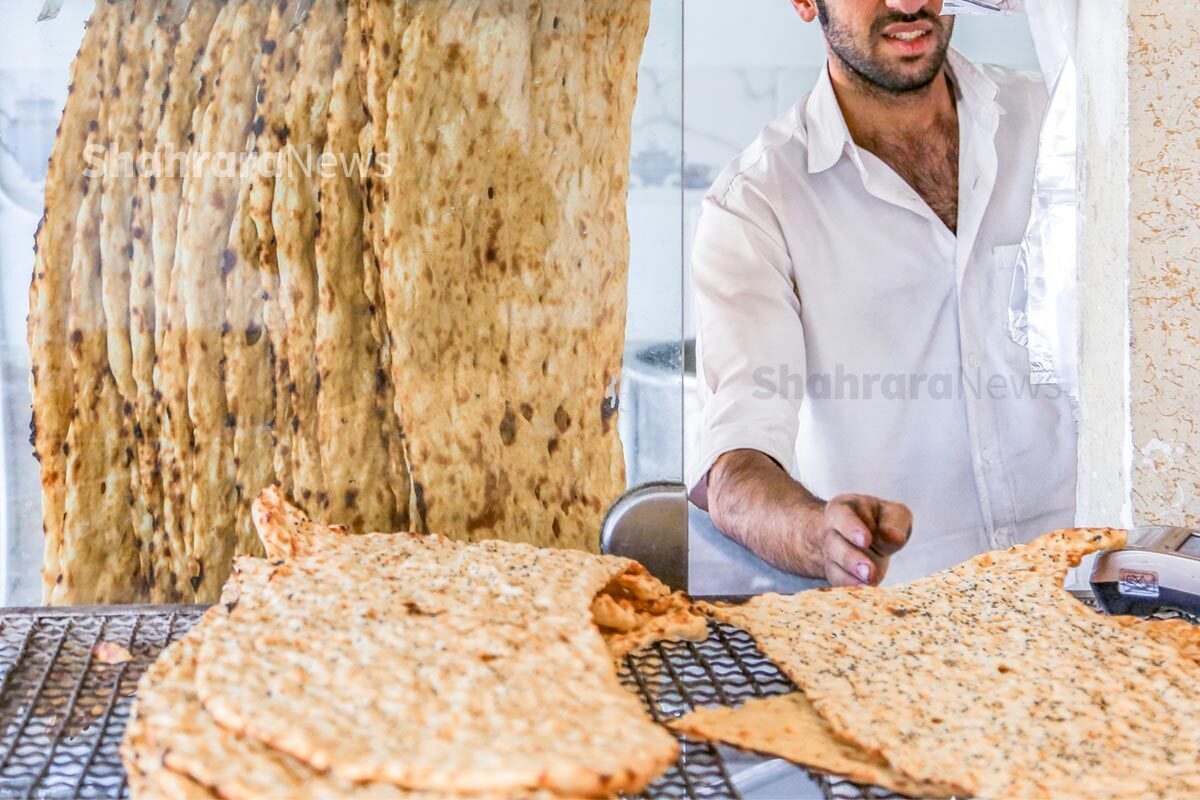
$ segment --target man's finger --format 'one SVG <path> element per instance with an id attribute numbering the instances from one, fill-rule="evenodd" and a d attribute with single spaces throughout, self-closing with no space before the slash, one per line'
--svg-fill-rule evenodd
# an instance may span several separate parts
<path id="1" fill-rule="evenodd" d="M 861 580 L 849 573 L 839 565 L 832 562 L 826 562 L 825 568 L 827 580 L 832 587 L 840 587 L 861 586 L 865 585 Z"/>
<path id="2" fill-rule="evenodd" d="M 828 562 L 837 566 L 849 575 L 853 576 L 860 585 L 874 583 L 883 572 L 882 556 L 857 548 L 837 531 L 831 529 L 826 532 L 825 547 L 825 555 Z"/>
<path id="3" fill-rule="evenodd" d="M 866 550 L 872 547 L 873 541 L 871 530 L 872 519 L 864 518 L 863 512 L 853 500 L 848 498 L 837 497 L 830 501 L 826 508 L 825 519 L 826 524 L 837 531 L 847 540 L 862 550 Z"/>
<path id="4" fill-rule="evenodd" d="M 912 530 L 913 516 L 910 510 L 904 504 L 882 501 L 880 506 L 876 528 L 877 535 L 873 544 L 873 549 L 885 556 L 890 556 L 904 547 L 908 540 Z"/>

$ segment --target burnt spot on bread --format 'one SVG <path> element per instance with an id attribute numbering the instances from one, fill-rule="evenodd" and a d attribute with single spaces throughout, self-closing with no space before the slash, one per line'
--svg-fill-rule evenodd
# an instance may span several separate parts
<path id="1" fill-rule="evenodd" d="M 560 433 L 566 433 L 571 425 L 571 417 L 562 405 L 558 405 L 554 417 L 555 424 Z"/>
<path id="2" fill-rule="evenodd" d="M 612 420 L 618 410 L 619 400 L 614 396 L 607 396 L 602 401 L 600 409 L 600 416 L 602 429 L 605 434 L 610 431 Z"/>
<path id="3" fill-rule="evenodd" d="M 522 402 L 519 407 L 522 417 L 527 421 L 532 421 L 533 415 L 533 406 L 527 402 Z"/>
<path id="4" fill-rule="evenodd" d="M 499 431 L 502 442 L 507 446 L 511 446 L 515 442 L 516 436 L 516 416 L 510 407 L 506 407 L 504 415 L 499 425 Z"/>

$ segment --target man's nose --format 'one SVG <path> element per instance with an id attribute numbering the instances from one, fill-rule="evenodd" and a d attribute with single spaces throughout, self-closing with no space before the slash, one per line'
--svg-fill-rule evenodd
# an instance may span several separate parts
<path id="1" fill-rule="evenodd" d="M 904 14 L 914 14 L 918 12 L 927 5 L 933 5 L 927 0 L 886 0 L 887 7 L 893 11 Z"/>

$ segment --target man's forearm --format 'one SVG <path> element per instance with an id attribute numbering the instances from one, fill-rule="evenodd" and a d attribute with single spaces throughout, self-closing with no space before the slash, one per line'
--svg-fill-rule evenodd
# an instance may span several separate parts
<path id="1" fill-rule="evenodd" d="M 818 541 L 826 504 L 793 479 L 774 461 L 763 453 L 752 450 L 739 450 L 724 454 L 713 466 L 708 475 L 708 507 L 716 526 L 728 536 L 778 568 L 798 575 L 825 578 L 825 569 Z"/>

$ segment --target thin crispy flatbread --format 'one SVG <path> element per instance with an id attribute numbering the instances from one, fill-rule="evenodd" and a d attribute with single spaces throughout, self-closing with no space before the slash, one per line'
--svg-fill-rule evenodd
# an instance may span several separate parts
<path id="1" fill-rule="evenodd" d="M 317 303 L 318 297 L 314 242 L 318 226 L 318 177 L 307 160 L 323 151 L 327 136 L 327 116 L 336 61 L 331 54 L 339 50 L 344 36 L 346 15 L 335 0 L 316 0 L 309 12 L 299 55 L 299 63 L 284 113 L 285 136 L 280 136 L 283 145 L 271 212 L 280 282 L 278 297 L 286 327 L 287 389 L 290 395 L 293 417 L 293 494 L 302 505 L 319 510 L 326 498 L 320 454 L 317 399 L 319 374 L 313 357 L 316 351 Z"/>
<path id="2" fill-rule="evenodd" d="M 67 455 L 64 531 L 60 574 L 51 596 L 51 602 L 78 604 L 131 602 L 140 594 L 140 565 L 130 519 L 129 482 L 134 459 L 132 437 L 125 425 L 121 396 L 108 368 L 106 331 L 101 294 L 102 265 L 99 244 L 101 218 L 99 181 L 88 181 L 75 227 L 69 317 L 73 387 L 75 405 L 64 448 Z"/>
<path id="3" fill-rule="evenodd" d="M 132 201 L 130 240 L 129 329 L 132 377 L 136 386 L 133 427 L 137 450 L 135 510 L 143 522 L 136 527 L 142 539 L 139 550 L 151 602 L 177 603 L 182 597 L 176 587 L 175 562 L 172 543 L 163 526 L 163 492 L 159 453 L 161 429 L 154 377 L 156 360 L 155 331 L 155 268 L 151 179 L 157 183 L 161 169 L 152 163 L 147 172 L 139 168 Z M 175 48 L 180 39 L 178 24 L 160 15 L 155 24 L 147 25 L 142 44 L 150 53 L 144 84 L 137 145 L 137 153 L 153 153 L 166 106 L 160 99 L 175 57 Z"/>
<path id="4" fill-rule="evenodd" d="M 220 606 L 212 608 L 185 637 L 164 651 L 139 682 L 136 707 L 122 747 L 122 758 L 129 771 L 151 764 L 174 774 L 175 778 L 226 800 L 334 800 L 338 798 L 371 798 L 375 800 L 436 800 L 454 795 L 406 790 L 387 783 L 355 784 L 316 771 L 303 762 L 218 726 L 201 704 L 195 685 L 195 654 L 205 638 L 219 635 L 230 611 Z M 243 559 L 231 582 L 237 581 L 236 594 L 257 591 L 274 570 L 265 562 Z M 522 792 L 470 795 L 472 800 L 557 800 L 556 794 Z"/>
<path id="5" fill-rule="evenodd" d="M 930 798 L 951 798 L 955 793 L 948 787 L 916 782 L 890 768 L 882 759 L 872 757 L 850 744 L 837 738 L 801 692 L 749 700 L 739 707 L 710 707 L 698 709 L 671 723 L 673 729 L 697 739 L 717 741 L 760 753 L 780 757 L 823 773 L 840 776 L 861 784 L 878 786 L 913 797 Z"/>
<path id="6" fill-rule="evenodd" d="M 365 118 L 360 134 L 360 153 L 364 164 L 362 194 L 365 211 L 363 225 L 364 244 L 363 253 L 364 287 L 370 306 L 370 325 L 378 347 L 376 395 L 389 462 L 389 481 L 394 491 L 400 528 L 421 532 L 427 531 L 419 515 L 411 481 L 407 446 L 396 410 L 393 384 L 391 332 L 387 324 L 384 295 L 379 259 L 385 248 L 383 211 L 385 193 L 387 102 L 388 89 L 396 73 L 396 59 L 403 27 L 412 10 L 412 3 L 379 3 L 372 0 L 356 0 L 354 6 L 358 13 L 350 19 L 358 25 L 361 44 L 359 76 L 360 92 Z"/>
<path id="7" fill-rule="evenodd" d="M 275 481 L 273 421 L 275 410 L 274 375 L 269 343 L 265 333 L 264 305 L 257 257 L 258 239 L 249 208 L 252 180 L 242 180 L 226 255 L 225 298 L 225 325 L 222 332 L 222 349 L 225 359 L 224 375 L 229 417 L 232 427 L 233 462 L 236 473 L 234 489 L 234 518 L 237 554 L 262 555 L 261 543 L 254 529 L 250 508 L 252 498 Z"/>
<path id="8" fill-rule="evenodd" d="M 201 79 L 205 53 L 219 10 L 225 6 L 216 0 L 193 0 L 185 17 L 173 34 L 179 36 L 164 91 L 162 119 L 153 140 L 155 160 L 161 167 L 161 174 L 148 182 L 153 223 L 155 346 L 157 357 L 153 375 L 156 406 L 161 429 L 157 444 L 157 456 L 163 491 L 162 535 L 170 552 L 177 597 L 194 599 L 195 591 L 189 582 L 191 544 L 190 500 L 192 477 L 191 437 L 192 428 L 187 405 L 187 362 L 184 299 L 180 294 L 175 259 L 178 232 L 183 203 L 184 170 L 179 157 L 190 151 L 190 142 L 194 138 L 193 115 L 201 94 Z M 221 36 L 213 43 L 219 46 L 225 38 Z"/>
<path id="9" fill-rule="evenodd" d="M 136 457 L 130 465 L 130 510 L 142 575 L 151 595 L 161 600 L 172 599 L 173 581 L 170 560 L 162 561 L 155 534 L 161 503 L 157 472 L 152 463 L 146 463 L 154 449 L 145 439 L 141 410 L 153 407 L 152 386 L 153 355 L 144 346 L 151 336 L 145 316 L 131 314 L 136 305 L 141 311 L 152 291 L 145 273 L 151 270 L 148 253 L 139 253 L 135 233 L 145 234 L 140 227 L 139 192 L 141 183 L 133 154 L 141 152 L 144 108 L 158 105 L 144 97 L 154 55 L 159 3 L 149 0 L 136 0 L 122 5 L 121 32 L 116 50 L 119 66 L 116 88 L 107 94 L 102 113 L 109 157 L 102 184 L 102 223 L 100 241 L 103 265 L 102 290 L 107 330 L 109 365 L 123 400 L 124 426 L 134 434 Z M 165 586 L 159 589 L 156 573 L 165 575 Z M 133 349 L 135 340 L 139 346 L 136 364 Z M 165 64 L 166 56 L 159 53 L 159 64 Z M 134 269 L 141 271 L 135 284 Z"/>
<path id="10" fill-rule="evenodd" d="M 429 529 L 468 541 L 493 537 L 596 551 L 602 514 L 624 487 L 623 462 L 615 424 L 615 390 L 622 358 L 628 248 L 625 206 L 630 129 L 637 63 L 648 25 L 649 3 L 644 0 L 521 0 L 505 4 L 432 0 L 414 5 L 404 22 L 395 80 L 391 81 L 386 102 L 386 152 L 391 161 L 381 200 L 385 246 L 379 258 L 389 327 L 396 409 L 407 443 L 418 516 Z M 368 92 L 374 125 L 380 124 L 378 92 Z"/>
<path id="11" fill-rule="evenodd" d="M 1189 796 L 1200 791 L 1200 762 L 1177 754 L 1200 752 L 1200 694 L 1196 665 L 1174 647 L 1082 605 L 1061 587 L 1065 571 L 1087 553 L 1124 545 L 1123 530 L 1061 530 L 1007 551 L 984 554 L 948 571 L 903 586 L 819 591 L 788 597 L 765 595 L 739 607 L 715 609 L 715 615 L 750 632 L 764 652 L 796 682 L 837 736 L 880 758 L 913 780 L 942 783 L 973 796 L 1039 798 L 1078 796 L 1116 798 Z"/>
<path id="12" fill-rule="evenodd" d="M 343 529 L 312 525 L 270 492 L 256 503 L 256 517 L 269 557 L 289 553 L 260 594 L 240 597 L 221 636 L 206 637 L 197 653 L 196 684 L 205 708 L 223 727 L 258 740 L 345 780 L 374 780 L 431 791 L 511 791 L 533 789 L 588 795 L 640 790 L 677 757 L 675 740 L 648 720 L 637 698 L 623 689 L 599 632 L 590 621 L 590 600 L 620 573 L 641 569 L 629 560 L 499 542 L 470 545 L 439 537 L 404 534 L 347 535 Z"/>
<path id="13" fill-rule="evenodd" d="M 375 316 L 364 286 L 363 172 L 358 151 L 359 137 L 364 121 L 358 78 L 360 44 L 356 6 L 351 6 L 340 66 L 334 77 L 328 115 L 328 138 L 319 179 L 319 227 L 315 247 L 317 295 L 315 352 L 319 390 L 316 395 L 317 431 L 324 491 L 319 514 L 328 521 L 345 524 L 358 531 L 386 531 L 399 529 L 401 520 L 389 472 L 391 467 L 379 401 L 379 344 L 371 325 L 363 323 Z M 395 487 L 406 496 L 407 483 Z"/>
<path id="14" fill-rule="evenodd" d="M 281 150 L 287 143 L 286 109 L 294 78 L 299 67 L 300 47 L 306 29 L 307 17 L 297 17 L 298 0 L 280 0 L 273 4 L 260 69 L 259 105 L 254 125 L 256 165 L 251 181 L 249 208 L 257 235 L 253 241 L 258 253 L 242 253 L 246 258 L 258 260 L 264 301 L 263 318 L 269 344 L 274 383 L 273 393 L 274 413 L 271 429 L 273 466 L 277 481 L 290 494 L 293 490 L 293 429 L 295 420 L 289 383 L 290 377 L 287 342 L 287 324 L 282 303 L 275 228 L 272 215 Z"/>
<path id="15" fill-rule="evenodd" d="M 193 429 L 189 579 L 198 601 L 214 600 L 229 573 L 236 547 L 232 439 L 224 382 L 224 356 L 222 346 L 225 294 L 223 278 L 235 255 L 227 248 L 239 194 L 240 159 L 250 135 L 255 105 L 256 84 L 244 76 L 257 74 L 270 6 L 258 3 L 228 4 L 214 25 L 213 39 L 224 38 L 226 44 L 207 50 L 202 74 L 209 94 L 198 104 L 195 116 L 197 163 L 185 181 L 176 252 L 176 289 L 182 298 L 187 328 L 187 406 Z"/>
<path id="16" fill-rule="evenodd" d="M 104 0 L 98 0 L 72 69 L 67 99 L 45 180 L 45 211 L 36 236 L 34 272 L 30 290 L 28 341 L 32 364 L 31 380 L 34 451 L 40 463 L 45 544 L 42 570 L 44 599 L 50 601 L 61 576 L 61 555 L 66 497 L 66 441 L 72 408 L 72 367 L 67 341 L 75 223 L 83 197 L 84 183 L 80 178 L 85 168 L 85 149 L 92 126 L 98 123 L 105 70 L 103 64 L 118 13 L 115 7 Z"/>

